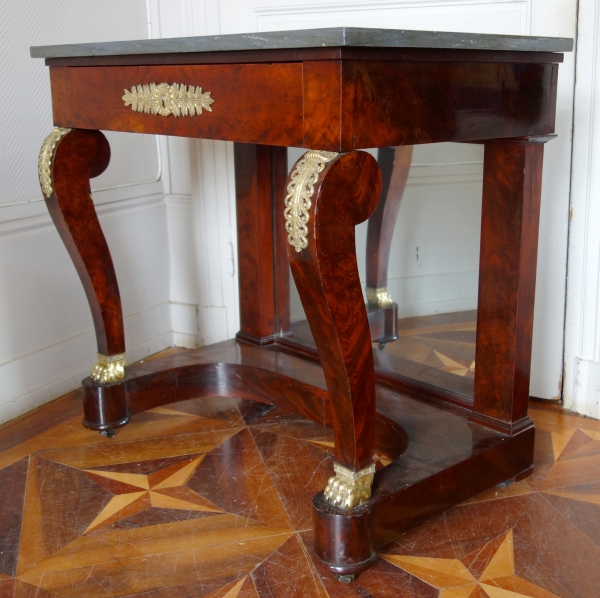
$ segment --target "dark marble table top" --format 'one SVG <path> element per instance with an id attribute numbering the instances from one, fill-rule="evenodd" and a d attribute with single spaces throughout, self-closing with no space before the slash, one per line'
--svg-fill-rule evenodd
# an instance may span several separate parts
<path id="1" fill-rule="evenodd" d="M 404 30 L 341 27 L 329 28 L 210 36 L 78 44 L 31 47 L 31 56 L 35 58 L 61 58 L 103 56 L 207 52 L 332 47 L 411 48 L 456 49 L 543 52 L 570 52 L 573 48 L 573 39 L 561 38 Z"/>

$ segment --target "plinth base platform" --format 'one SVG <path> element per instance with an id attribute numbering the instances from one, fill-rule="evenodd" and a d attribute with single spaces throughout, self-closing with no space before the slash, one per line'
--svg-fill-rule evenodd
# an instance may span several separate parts
<path id="1" fill-rule="evenodd" d="M 468 420 L 470 411 L 445 404 L 407 396 L 379 384 L 377 391 L 377 468 L 370 500 L 350 513 L 327 504 L 321 490 L 313 498 L 314 553 L 336 574 L 354 574 L 368 567 L 374 560 L 377 550 L 411 528 L 498 484 L 521 479 L 531 473 L 533 461 L 534 429 L 532 425 L 510 436 Z M 103 432 L 124 425 L 131 415 L 178 401 L 208 397 L 239 397 L 277 406 L 325 426 L 331 427 L 331 417 L 323 373 L 318 363 L 295 355 L 274 345 L 261 348 L 231 340 L 195 350 L 130 366 L 124 383 L 101 387 L 88 378 L 84 382 L 84 425 Z M 127 412 L 112 413 L 106 406 L 111 404 L 110 396 L 126 394 Z"/>

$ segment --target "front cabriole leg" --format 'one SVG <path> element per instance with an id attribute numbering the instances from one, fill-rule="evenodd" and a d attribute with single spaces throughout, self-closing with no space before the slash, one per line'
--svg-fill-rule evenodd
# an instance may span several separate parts
<path id="1" fill-rule="evenodd" d="M 90 377 L 83 380 L 84 410 L 84 426 L 110 434 L 114 428 L 124 425 L 129 419 L 123 382 L 125 375 L 125 348 L 123 320 L 120 296 L 112 259 L 93 204 L 89 180 L 103 173 L 110 161 L 110 147 L 104 135 L 100 131 L 54 128 L 42 146 L 39 158 L 39 176 L 44 197 L 53 221 L 74 264 L 84 288 L 92 314 L 98 347 L 98 358 Z"/>
<path id="2" fill-rule="evenodd" d="M 387 147 L 379 148 L 377 159 L 382 175 L 382 193 L 376 209 L 368 221 L 366 248 L 366 293 L 368 305 L 368 313 L 371 329 L 371 337 L 374 342 L 378 342 L 380 350 L 388 343 L 398 339 L 398 309 L 388 291 L 388 270 L 391 245 L 400 206 L 406 185 L 411 164 L 413 150 L 413 146 L 400 146 L 395 148 Z"/>
<path id="3" fill-rule="evenodd" d="M 356 520 L 355 511 L 370 498 L 374 471 L 375 418 L 376 414 L 374 369 L 369 326 L 357 266 L 355 242 L 355 226 L 368 218 L 375 208 L 381 191 L 381 176 L 377 163 L 369 153 L 353 152 L 341 155 L 333 152 L 309 151 L 296 164 L 288 180 L 284 215 L 288 239 L 287 250 L 293 275 L 321 360 L 330 397 L 335 444 L 335 476 L 330 479 L 324 494 L 326 504 Z M 366 530 L 361 541 L 351 545 L 340 537 L 336 548 L 331 548 L 331 529 L 315 539 L 315 553 L 336 571 L 339 562 L 357 563 L 371 559 L 373 553 L 370 532 Z M 318 512 L 317 503 L 325 501 L 319 493 L 312 502 Z M 315 531 L 319 525 L 319 515 L 315 513 Z"/>

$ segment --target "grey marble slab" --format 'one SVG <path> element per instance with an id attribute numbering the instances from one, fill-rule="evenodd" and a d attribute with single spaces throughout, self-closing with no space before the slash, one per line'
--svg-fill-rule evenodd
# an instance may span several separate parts
<path id="1" fill-rule="evenodd" d="M 210 36 L 97 43 L 45 46 L 34 46 L 29 49 L 33 58 L 58 58 L 127 55 L 206 52 L 329 47 L 413 48 L 466 49 L 512 51 L 567 52 L 573 50 L 573 40 L 569 38 L 557 38 L 445 32 L 344 27 Z"/>

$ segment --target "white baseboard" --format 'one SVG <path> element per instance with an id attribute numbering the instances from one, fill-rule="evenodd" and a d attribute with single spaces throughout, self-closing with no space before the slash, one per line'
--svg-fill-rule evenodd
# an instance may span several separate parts
<path id="1" fill-rule="evenodd" d="M 177 302 L 170 302 L 172 329 L 173 327 L 173 342 L 175 346 L 183 347 L 192 349 L 199 347 L 198 324 L 198 306 L 194 304 L 189 304 Z"/>
<path id="2" fill-rule="evenodd" d="M 227 307 L 204 307 L 200 306 L 198 309 L 198 320 L 199 342 L 200 346 L 208 345 L 229 339 L 227 321 Z"/>
<path id="3" fill-rule="evenodd" d="M 600 419 L 600 362 L 581 359 L 576 359 L 575 364 L 575 379 L 572 393 L 564 393 L 564 407 L 581 414 L 589 417 Z"/>
<path id="4" fill-rule="evenodd" d="M 477 308 L 478 270 L 470 270 L 431 275 L 394 278 L 388 279 L 388 289 L 393 299 L 398 305 L 398 317 L 403 318 L 464 311 Z"/>
<path id="5" fill-rule="evenodd" d="M 198 339 L 198 334 L 190 334 L 178 332 L 173 332 L 173 346 L 178 347 L 189 349 L 194 349 L 199 347 Z"/>
<path id="6" fill-rule="evenodd" d="M 171 302 L 171 318 L 174 337 L 174 345 L 189 348 L 194 348 L 215 343 L 228 339 L 227 318 L 227 308 L 223 306 L 219 307 L 206 307 L 175 302 Z"/>
<path id="7" fill-rule="evenodd" d="M 395 278 L 388 279 L 388 289 L 394 302 L 398 303 L 398 318 L 405 318 L 473 310 L 477 308 L 478 270 L 454 272 L 432 275 Z M 291 320 L 294 322 L 306 319 L 296 289 L 292 286 L 291 299 Z M 364 294 L 365 281 L 361 281 Z"/>
<path id="8" fill-rule="evenodd" d="M 80 387 L 82 378 L 88 377 L 96 360 L 96 340 L 93 330 L 88 330 L 81 334 L 49 346 L 0 366 L 0 379 L 2 383 L 0 393 L 0 424 L 7 422 Z M 127 358 L 129 363 L 133 363 L 167 348 L 173 345 L 173 334 L 170 330 L 156 331 L 157 335 L 136 345 L 127 345 Z M 165 321 L 160 316 L 165 310 L 165 304 L 125 317 L 125 329 L 130 331 L 142 325 L 146 331 L 148 326 L 143 324 L 143 320 Z M 4 397 L 14 397 L 5 402 Z M 57 373 L 68 371 L 65 376 Z M 129 335 L 136 336 L 135 332 Z"/>

